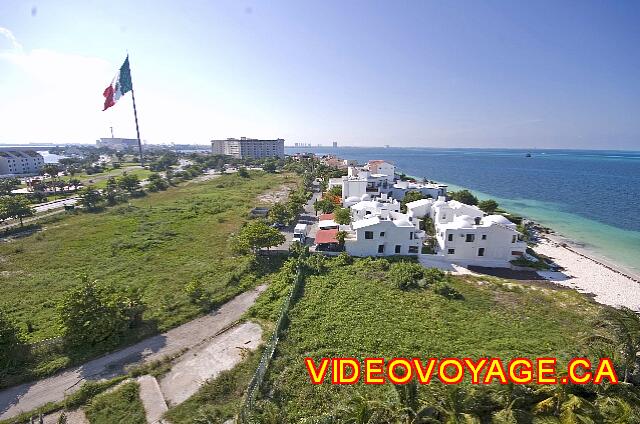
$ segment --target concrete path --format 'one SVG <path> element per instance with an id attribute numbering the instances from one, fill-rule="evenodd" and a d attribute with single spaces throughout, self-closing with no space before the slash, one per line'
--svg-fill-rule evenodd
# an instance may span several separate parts
<path id="1" fill-rule="evenodd" d="M 90 424 L 83 410 L 78 408 L 77 410 L 69 411 L 64 412 L 67 420 L 67 424 Z M 44 424 L 57 424 L 59 419 L 63 412 L 58 410 L 57 412 L 44 416 Z"/>
<path id="2" fill-rule="evenodd" d="M 145 375 L 138 378 L 137 380 L 139 384 L 139 396 L 145 411 L 148 424 L 160 424 L 164 422 L 161 419 L 163 414 L 168 410 L 168 408 L 158 383 L 155 377 L 149 375 Z"/>
<path id="3" fill-rule="evenodd" d="M 196 393 L 205 382 L 216 377 L 222 371 L 231 369 L 242 360 L 244 350 L 252 350 L 257 348 L 262 338 L 262 330 L 259 324 L 247 322 L 232 328 L 186 354 L 175 362 L 171 369 L 160 381 L 160 387 L 169 405 L 173 406 L 183 402 Z"/>
<path id="4" fill-rule="evenodd" d="M 65 396 L 78 390 L 84 381 L 106 379 L 125 374 L 129 367 L 162 359 L 167 356 L 173 356 L 186 349 L 196 346 L 213 337 L 238 320 L 254 303 L 257 297 L 267 287 L 261 286 L 233 299 L 212 313 L 175 328 L 165 333 L 149 338 L 129 347 L 104 356 L 37 382 L 27 383 L 0 391 L 0 419 L 7 419 L 26 411 L 35 409 L 49 402 L 57 402 L 63 400 Z"/>

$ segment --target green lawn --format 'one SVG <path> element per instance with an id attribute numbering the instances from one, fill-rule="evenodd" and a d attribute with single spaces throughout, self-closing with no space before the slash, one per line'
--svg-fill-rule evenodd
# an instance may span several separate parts
<path id="1" fill-rule="evenodd" d="M 135 382 L 130 382 L 124 384 L 112 392 L 101 394 L 92 399 L 85 411 L 90 424 L 144 424 L 147 422 L 145 412 L 142 404 L 139 398 L 139 385 Z"/>
<path id="2" fill-rule="evenodd" d="M 339 266 L 335 261 L 324 275 L 307 277 L 303 295 L 293 306 L 286 335 L 282 338 L 263 390 L 280 411 L 282 422 L 297 422 L 301 418 L 333 413 L 353 399 L 356 393 L 364 393 L 371 398 L 381 400 L 397 396 L 392 384 L 381 386 L 334 386 L 327 384 L 317 386 L 311 385 L 302 358 L 309 356 L 317 361 L 323 357 L 354 357 L 362 360 L 366 357 L 421 357 L 499 357 L 506 361 L 517 356 L 535 357 L 556 355 L 561 363 L 566 363 L 567 358 L 585 351 L 583 336 L 589 333 L 595 316 L 601 308 L 574 291 L 521 286 L 493 278 L 455 278 L 450 284 L 465 297 L 461 300 L 450 300 L 427 288 L 404 291 L 393 287 L 387 280 L 384 261 L 356 260 L 353 265 Z M 273 284 L 261 297 L 251 312 L 256 318 L 273 319 L 273 304 L 279 304 L 285 291 L 279 284 Z M 420 389 L 421 393 L 431 390 L 431 385 Z"/>
<path id="3" fill-rule="evenodd" d="M 106 187 L 107 180 L 111 177 L 119 177 L 125 172 L 130 175 L 137 175 L 142 181 L 154 172 L 143 168 L 138 165 L 128 165 L 117 169 L 112 169 L 106 172 L 99 173 L 88 175 L 84 173 L 77 174 L 72 177 L 71 176 L 63 177 L 62 180 L 78 179 L 85 185 L 92 185 L 98 188 L 102 188 Z"/>
<path id="4" fill-rule="evenodd" d="M 256 173 L 249 180 L 231 174 L 207 181 L 174 187 L 164 192 L 154 193 L 99 213 L 79 213 L 45 225 L 44 231 L 0 245 L 0 304 L 22 328 L 32 330 L 25 335 L 32 342 L 59 335 L 56 317 L 56 305 L 66 290 L 80 282 L 82 275 L 118 286 L 142 287 L 147 308 L 144 316 L 145 324 L 126 343 L 185 322 L 201 314 L 203 310 L 190 302 L 184 291 L 185 284 L 195 280 L 202 282 L 213 303 L 219 303 L 257 284 L 258 277 L 249 268 L 249 258 L 232 256 L 228 241 L 230 234 L 238 229 L 252 207 L 257 195 L 282 184 L 298 184 L 298 178 L 290 175 Z M 2 375 L 1 385 L 11 384 L 16 379 L 36 378 L 100 352 L 59 352 L 29 359 L 33 361 L 7 380 Z"/>

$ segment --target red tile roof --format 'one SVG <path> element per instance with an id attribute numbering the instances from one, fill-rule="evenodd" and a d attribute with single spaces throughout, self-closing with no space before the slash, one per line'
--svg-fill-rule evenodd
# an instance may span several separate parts
<path id="1" fill-rule="evenodd" d="M 326 230 L 318 230 L 316 234 L 315 241 L 316 244 L 334 243 L 338 243 L 336 237 L 339 230 L 337 229 L 330 229 Z"/>
<path id="2" fill-rule="evenodd" d="M 334 220 L 335 217 L 333 213 L 330 213 L 326 214 L 321 214 L 319 217 L 319 221 L 328 220 Z"/>

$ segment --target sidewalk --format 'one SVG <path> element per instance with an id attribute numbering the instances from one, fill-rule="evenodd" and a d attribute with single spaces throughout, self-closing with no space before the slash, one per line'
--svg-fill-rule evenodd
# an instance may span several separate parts
<path id="1" fill-rule="evenodd" d="M 184 350 L 198 345 L 208 340 L 238 320 L 254 303 L 259 294 L 264 291 L 265 285 L 239 295 L 212 313 L 182 325 L 166 332 L 142 341 L 129 347 L 90 361 L 83 365 L 69 369 L 51 377 L 35 382 L 27 383 L 4 390 L 0 392 L 0 419 L 8 419 L 21 413 L 35 409 L 49 402 L 57 402 L 63 400 L 65 396 L 77 391 L 84 381 L 107 379 L 125 374 L 129 367 L 159 360 L 167 356 L 173 356 Z"/>

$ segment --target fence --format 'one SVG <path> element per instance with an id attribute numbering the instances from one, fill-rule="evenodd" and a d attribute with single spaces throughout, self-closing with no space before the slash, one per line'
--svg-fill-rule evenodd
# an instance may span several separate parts
<path id="1" fill-rule="evenodd" d="M 284 303 L 281 308 L 278 320 L 274 331 L 265 348 L 258 366 L 248 386 L 247 392 L 239 416 L 238 422 L 241 424 L 248 424 L 252 423 L 251 415 L 254 410 L 255 399 L 258 391 L 262 384 L 278 343 L 280 337 L 283 331 L 288 325 L 288 314 L 292 303 L 298 295 L 304 279 L 301 265 L 298 264 L 297 271 L 294 283 Z"/>

